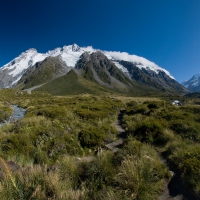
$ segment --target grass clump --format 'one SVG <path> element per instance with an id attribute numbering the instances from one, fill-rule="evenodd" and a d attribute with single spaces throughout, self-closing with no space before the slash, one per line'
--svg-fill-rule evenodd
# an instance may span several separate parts
<path id="1" fill-rule="evenodd" d="M 135 199 L 156 199 L 157 196 L 162 189 L 162 186 L 164 178 L 169 176 L 167 168 L 161 163 L 159 158 L 155 150 L 151 147 L 133 139 L 129 139 L 128 143 L 118 152 L 116 157 L 119 171 L 115 179 L 118 190 L 121 196 L 125 196 L 126 198 Z M 121 159 L 121 165 L 120 161 Z"/>
<path id="2" fill-rule="evenodd" d="M 5 121 L 9 120 L 10 117 L 13 111 L 12 110 L 8 104 L 1 104 L 0 102 L 0 123 L 4 122 Z"/>

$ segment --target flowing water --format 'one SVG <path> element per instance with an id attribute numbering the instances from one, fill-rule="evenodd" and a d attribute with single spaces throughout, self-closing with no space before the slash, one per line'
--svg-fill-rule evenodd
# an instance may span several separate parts
<path id="1" fill-rule="evenodd" d="M 24 116 L 26 112 L 26 110 L 20 107 L 17 106 L 19 105 L 12 105 L 10 106 L 13 110 L 13 113 L 9 119 L 9 120 L 6 121 L 2 123 L 0 123 L 0 127 L 4 125 L 5 124 L 18 120 L 22 119 Z"/>

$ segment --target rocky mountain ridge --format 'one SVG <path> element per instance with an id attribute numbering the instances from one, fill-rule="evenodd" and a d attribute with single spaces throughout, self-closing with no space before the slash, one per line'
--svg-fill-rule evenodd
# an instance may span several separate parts
<path id="1" fill-rule="evenodd" d="M 91 81 L 94 81 L 107 87 L 119 87 L 120 85 L 124 87 L 124 80 L 126 85 L 132 86 L 133 81 L 163 91 L 167 90 L 172 91 L 178 90 L 181 94 L 189 92 L 183 87 L 172 77 L 168 71 L 158 66 L 154 63 L 144 58 L 134 55 L 130 55 L 124 52 L 113 52 L 97 50 L 90 47 L 80 47 L 74 43 L 73 45 L 65 46 L 61 48 L 57 48 L 44 54 L 38 53 L 36 49 L 30 49 L 23 53 L 0 69 L 0 88 L 9 88 L 21 84 L 26 84 L 26 88 L 34 86 L 36 82 L 39 84 L 48 82 L 66 74 L 73 68 L 79 75 L 81 70 L 81 75 Z M 100 57 L 100 63 L 95 61 Z M 37 82 L 35 77 L 39 80 Z M 39 74 L 42 74 L 40 78 Z"/>

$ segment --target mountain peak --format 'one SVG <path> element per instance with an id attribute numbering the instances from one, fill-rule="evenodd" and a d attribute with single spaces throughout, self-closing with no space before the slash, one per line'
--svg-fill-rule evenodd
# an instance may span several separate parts
<path id="1" fill-rule="evenodd" d="M 24 53 L 38 53 L 36 49 L 35 48 L 31 48 L 29 49 Z"/>
<path id="2" fill-rule="evenodd" d="M 74 43 L 72 46 L 72 51 L 76 52 L 80 50 L 80 47 L 76 44 Z"/>
<path id="3" fill-rule="evenodd" d="M 193 92 L 199 92 L 200 90 L 200 73 L 198 73 L 194 75 L 193 74 L 192 78 L 189 79 L 189 80 L 182 82 L 182 85 L 188 89 Z"/>
<path id="4" fill-rule="evenodd" d="M 199 78 L 200 78 L 200 72 L 196 74 L 192 77 L 192 79 Z"/>

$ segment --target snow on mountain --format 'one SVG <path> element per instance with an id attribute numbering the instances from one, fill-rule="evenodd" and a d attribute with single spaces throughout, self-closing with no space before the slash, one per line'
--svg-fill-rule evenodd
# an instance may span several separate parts
<path id="1" fill-rule="evenodd" d="M 32 66 L 37 62 L 43 61 L 46 57 L 52 56 L 53 57 L 60 56 L 62 60 L 66 63 L 67 66 L 71 67 L 75 67 L 76 64 L 79 59 L 84 52 L 88 52 L 90 54 L 97 51 L 101 51 L 104 55 L 106 55 L 108 59 L 115 63 L 115 64 L 119 69 L 125 73 L 128 73 L 127 69 L 118 63 L 121 59 L 122 60 L 134 63 L 137 67 L 142 68 L 146 68 L 144 69 L 155 71 L 153 72 L 159 73 L 159 71 L 164 71 L 170 78 L 174 79 L 174 77 L 170 75 L 170 73 L 166 70 L 160 67 L 154 63 L 142 57 L 137 56 L 135 55 L 131 55 L 125 52 L 103 51 L 95 49 L 94 50 L 92 46 L 84 47 L 80 47 L 76 44 L 72 44 L 74 45 L 64 46 L 61 48 L 56 48 L 53 50 L 49 51 L 46 53 L 38 53 L 36 49 L 30 49 L 25 52 L 21 54 L 16 58 L 1 68 L 0 67 L 0 71 L 4 71 L 8 70 L 8 75 L 13 76 L 11 77 L 16 77 L 13 81 L 11 85 L 12 85 L 18 81 L 21 77 L 26 69 Z"/>
<path id="2" fill-rule="evenodd" d="M 76 44 L 72 44 L 74 45 L 64 46 L 62 47 L 64 48 L 57 48 L 51 51 L 47 51 L 49 52 L 45 53 L 49 56 L 55 57 L 56 56 L 60 56 L 64 62 L 65 62 L 67 66 L 71 67 L 75 67 L 75 66 L 77 62 L 80 58 L 83 53 L 87 52 L 91 54 L 92 53 L 98 51 L 96 50 L 89 46 L 90 47 L 85 47 L 81 48 Z"/>
<path id="3" fill-rule="evenodd" d="M 200 86 L 200 73 L 196 73 L 198 74 L 195 74 L 192 78 L 188 80 L 183 82 L 182 85 L 187 88 L 191 91 L 197 92 L 195 91 L 200 91 L 200 89 L 197 87 Z"/>
<path id="4" fill-rule="evenodd" d="M 36 49 L 30 49 L 21 54 L 16 58 L 1 68 L 1 70 L 6 70 L 6 69 L 10 71 L 8 74 L 14 77 L 21 73 L 25 70 L 31 66 L 32 66 L 37 62 L 44 60 L 48 55 L 43 54 L 39 53 L 38 53 Z"/>
<path id="5" fill-rule="evenodd" d="M 127 69 L 118 62 L 117 61 L 113 61 L 113 62 L 121 71 L 125 73 L 129 73 Z"/>
<path id="6" fill-rule="evenodd" d="M 175 79 L 168 71 L 160 67 L 154 63 L 142 57 L 137 56 L 135 55 L 131 55 L 126 52 L 122 52 L 108 51 L 103 51 L 110 56 L 115 60 L 122 60 L 130 62 L 135 63 L 138 68 L 144 68 L 148 70 L 151 70 L 158 74 L 160 70 L 161 71 L 164 71 L 170 78 Z"/>

